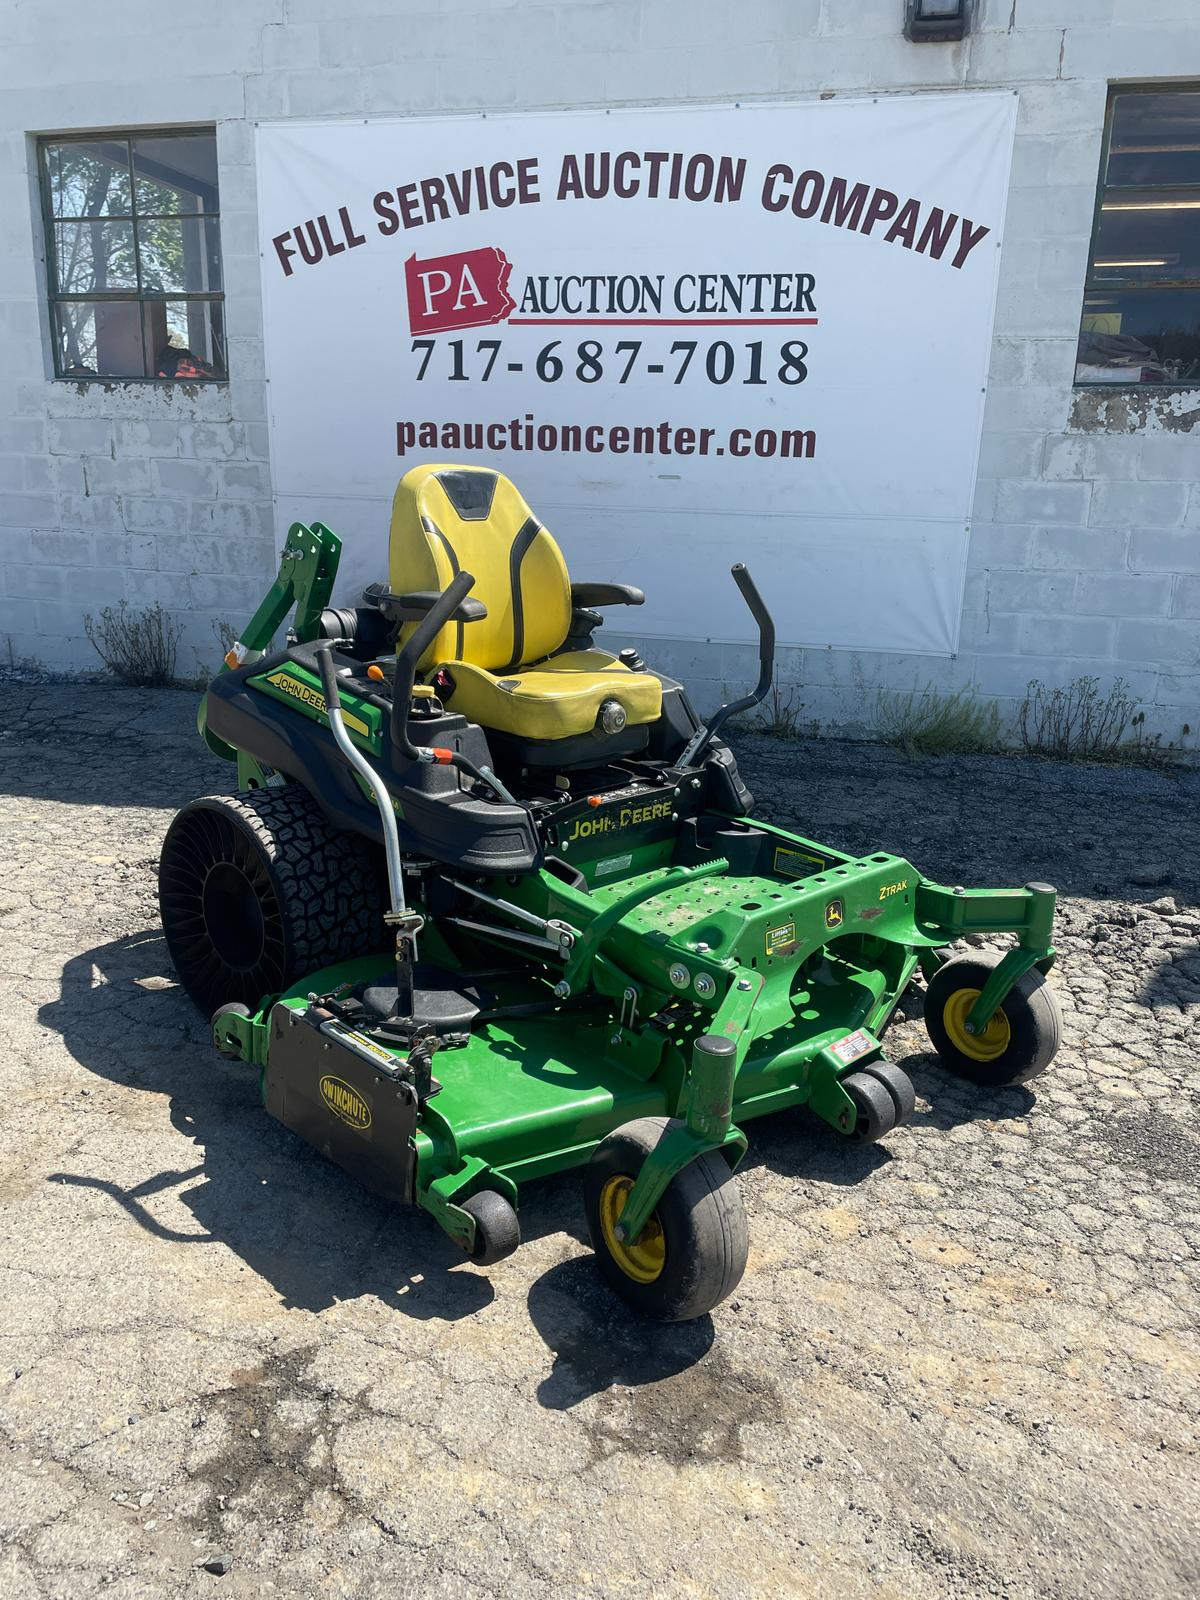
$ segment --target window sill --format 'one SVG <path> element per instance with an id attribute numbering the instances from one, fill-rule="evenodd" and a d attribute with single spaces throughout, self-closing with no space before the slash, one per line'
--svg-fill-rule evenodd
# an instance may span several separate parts
<path id="1" fill-rule="evenodd" d="M 1155 383 L 1141 382 L 1075 382 L 1072 387 L 1075 394 L 1101 394 L 1105 395 L 1139 393 L 1151 395 L 1174 394 L 1200 394 L 1200 379 L 1189 382 Z"/>
<path id="2" fill-rule="evenodd" d="M 1074 386 L 1068 431 L 1074 433 L 1111 434 L 1133 434 L 1143 432 L 1187 434 L 1200 431 L 1200 384 L 1175 385 L 1125 384 L 1085 384 Z"/>
<path id="3" fill-rule="evenodd" d="M 181 389 L 196 387 L 228 387 L 229 378 L 140 378 L 96 375 L 92 376 L 56 376 L 49 380 L 55 384 L 75 387 L 100 386 L 107 390 L 136 388 Z"/>
<path id="4" fill-rule="evenodd" d="M 232 390 L 230 380 L 169 380 L 74 378 L 43 378 L 35 384 L 22 385 L 23 403 L 54 418 L 105 418 L 124 420 L 228 423 L 233 420 Z"/>

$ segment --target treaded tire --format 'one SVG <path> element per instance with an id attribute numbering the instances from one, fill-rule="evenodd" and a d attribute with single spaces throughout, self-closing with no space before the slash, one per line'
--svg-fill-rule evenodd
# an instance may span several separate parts
<path id="1" fill-rule="evenodd" d="M 187 804 L 172 821 L 163 844 L 159 868 L 159 904 L 166 940 L 180 983 L 205 1014 L 234 1001 L 256 1009 L 268 995 L 285 990 L 308 973 L 338 961 L 382 949 L 386 943 L 382 874 L 377 852 L 359 836 L 332 828 L 309 792 L 295 783 L 226 795 L 207 796 Z"/>
<path id="2" fill-rule="evenodd" d="M 747 1222 L 734 1175 L 720 1152 L 709 1152 L 690 1163 L 670 1181 L 653 1214 L 665 1243 L 665 1261 L 656 1279 L 642 1283 L 629 1276 L 610 1251 L 601 1219 L 602 1194 L 611 1179 L 635 1179 L 645 1160 L 675 1118 L 645 1117 L 627 1123 L 602 1140 L 584 1173 L 584 1200 L 589 1235 L 601 1271 L 611 1287 L 630 1304 L 647 1316 L 666 1321 L 692 1320 L 712 1310 L 734 1290 L 744 1274 L 748 1252 Z"/>
<path id="3" fill-rule="evenodd" d="M 979 992 L 1002 956 L 992 953 L 976 956 L 953 958 L 938 969 L 926 988 L 925 1025 L 939 1058 L 948 1069 L 985 1088 L 1025 1083 L 1046 1070 L 1062 1042 L 1062 1016 L 1058 1001 L 1042 974 L 1035 969 L 1021 975 L 1000 1008 L 1008 1028 L 1008 1044 L 994 1060 L 976 1060 L 956 1044 L 947 1026 L 947 1008 L 955 1011 L 955 995 L 965 990 Z"/>
<path id="4" fill-rule="evenodd" d="M 519 1219 L 510 1202 L 494 1190 L 484 1190 L 476 1193 L 463 1202 L 462 1208 L 474 1218 L 476 1226 L 475 1242 L 469 1259 L 477 1265 L 486 1266 L 494 1264 L 515 1252 L 520 1243 Z"/>

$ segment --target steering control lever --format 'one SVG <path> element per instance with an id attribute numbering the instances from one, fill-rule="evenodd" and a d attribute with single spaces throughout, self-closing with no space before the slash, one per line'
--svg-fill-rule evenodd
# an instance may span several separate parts
<path id="1" fill-rule="evenodd" d="M 396 658 L 390 726 L 391 742 L 410 761 L 428 764 L 437 763 L 448 765 L 491 788 L 506 804 L 520 804 L 488 766 L 478 767 L 460 752 L 437 746 L 417 746 L 408 734 L 409 712 L 419 661 L 446 623 L 458 617 L 471 621 L 486 615 L 485 607 L 465 599 L 476 580 L 469 572 L 461 571 L 427 609 Z"/>
<path id="2" fill-rule="evenodd" d="M 773 619 L 746 566 L 737 562 L 731 569 L 731 574 L 759 627 L 759 646 L 760 674 L 758 682 L 750 694 L 720 707 L 703 728 L 699 729 L 687 746 L 675 766 L 682 769 L 694 764 L 703 754 L 715 736 L 729 719 L 760 704 L 770 689 L 773 677 L 775 645 L 775 631 Z"/>

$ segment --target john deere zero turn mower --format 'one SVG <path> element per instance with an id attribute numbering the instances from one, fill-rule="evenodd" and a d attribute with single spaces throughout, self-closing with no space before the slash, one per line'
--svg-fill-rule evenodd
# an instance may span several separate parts
<path id="1" fill-rule="evenodd" d="M 175 816 L 162 849 L 159 901 L 179 980 L 212 1018 L 216 1048 L 259 1069 L 266 1110 L 382 1196 L 424 1207 L 475 1263 L 495 1263 L 518 1247 L 517 1191 L 525 1180 L 580 1166 L 589 1236 L 607 1281 L 639 1310 L 668 1320 L 699 1316 L 728 1296 L 745 1270 L 748 1232 L 734 1177 L 751 1117 L 805 1105 L 844 1137 L 876 1141 L 913 1113 L 914 1088 L 881 1043 L 894 1007 L 919 967 L 927 982 L 927 1028 L 944 1065 L 986 1086 L 1026 1081 L 1045 1069 L 1059 1044 L 1060 1014 L 1043 977 L 1052 963 L 1053 888 L 967 889 L 928 882 L 906 859 L 882 852 L 856 857 L 756 819 L 721 728 L 764 698 L 772 679 L 774 625 L 744 565 L 731 573 L 760 630 L 761 677 L 753 693 L 701 721 L 680 685 L 647 667 L 633 649 L 615 656 L 593 646 L 602 607 L 641 605 L 643 593 L 623 584 L 571 582 L 558 545 L 503 475 L 477 467 L 427 465 L 408 472 L 394 496 L 389 586 L 372 585 L 352 610 L 329 606 L 341 543 L 325 525 L 292 525 L 276 581 L 203 699 L 199 725 L 210 749 L 237 763 L 237 793 L 196 799 Z M 968 932 L 1017 935 L 1004 955 L 943 959 L 944 946 Z M 284 647 L 269 647 L 294 608 Z"/>

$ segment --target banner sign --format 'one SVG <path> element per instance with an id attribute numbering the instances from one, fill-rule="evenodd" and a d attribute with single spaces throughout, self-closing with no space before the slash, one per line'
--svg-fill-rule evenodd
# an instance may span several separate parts
<path id="1" fill-rule="evenodd" d="M 742 559 L 773 604 L 782 645 L 953 653 L 957 639 L 1016 107 L 1011 93 L 956 93 L 781 105 L 259 125 L 257 159 L 272 460 L 281 534 L 292 519 L 326 521 L 345 541 L 340 599 L 385 574 L 388 508 L 398 476 L 422 461 L 490 464 L 508 475 L 560 542 L 577 579 L 634 582 L 647 591 L 644 611 L 614 614 L 610 625 L 650 636 L 746 643 L 755 633 L 728 574 Z"/>

